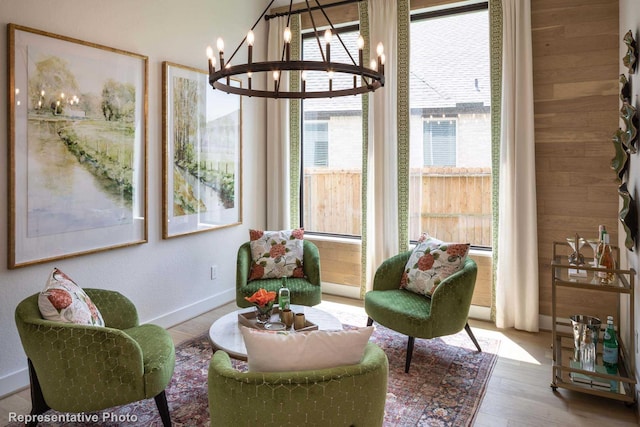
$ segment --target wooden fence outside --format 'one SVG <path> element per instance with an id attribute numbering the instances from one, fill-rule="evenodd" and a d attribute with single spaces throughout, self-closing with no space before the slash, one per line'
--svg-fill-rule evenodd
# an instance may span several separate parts
<path id="1" fill-rule="evenodd" d="M 429 168 L 410 170 L 410 206 L 420 206 L 420 212 L 410 212 L 410 239 L 415 240 L 422 230 L 442 240 L 449 241 L 468 241 L 474 245 L 491 247 L 492 243 L 491 186 L 491 171 L 487 168 Z M 361 172 L 357 170 L 331 170 L 320 168 L 305 168 L 303 193 L 304 205 L 303 225 L 306 230 L 311 231 L 360 236 L 361 232 Z M 416 180 L 422 181 L 422 185 L 414 185 Z M 439 197 L 430 197 L 435 193 Z"/>

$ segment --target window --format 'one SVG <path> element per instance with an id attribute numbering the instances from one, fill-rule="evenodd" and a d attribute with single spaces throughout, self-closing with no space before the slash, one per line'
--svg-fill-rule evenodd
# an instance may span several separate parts
<path id="1" fill-rule="evenodd" d="M 487 4 L 483 3 L 454 8 L 422 11 L 412 14 L 410 33 L 410 184 L 410 215 L 409 236 L 414 240 L 425 231 L 441 240 L 468 242 L 477 247 L 490 247 L 492 242 L 491 183 L 490 71 L 489 26 Z"/>
<path id="2" fill-rule="evenodd" d="M 328 166 L 328 122 L 305 122 L 303 138 L 305 144 L 304 157 L 304 164 L 309 166 L 322 167 Z"/>
<path id="3" fill-rule="evenodd" d="M 423 166 L 456 166 L 456 124 L 455 120 L 425 120 L 423 127 L 423 151 Z"/>
<path id="4" fill-rule="evenodd" d="M 361 95 L 354 96 L 320 99 L 307 99 L 302 101 L 302 160 L 301 225 L 305 228 L 305 232 L 347 236 L 359 236 L 361 232 L 362 125 L 362 102 Z M 320 60 L 321 55 L 313 32 L 303 36 L 302 47 L 302 59 Z M 340 36 L 354 58 L 357 58 L 357 40 L 359 33 L 357 27 L 338 28 Z M 326 73 L 309 71 L 306 78 L 306 88 L 328 87 L 328 77 Z M 334 89 L 348 88 L 353 85 L 352 76 L 336 73 L 332 83 Z M 331 43 L 337 47 L 331 51 L 332 59 L 342 62 L 350 62 L 349 58 L 341 47 L 336 34 Z"/>

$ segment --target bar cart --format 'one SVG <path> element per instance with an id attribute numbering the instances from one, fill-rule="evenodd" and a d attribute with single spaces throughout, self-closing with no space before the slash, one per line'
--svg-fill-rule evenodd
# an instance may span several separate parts
<path id="1" fill-rule="evenodd" d="M 623 334 L 621 328 L 621 295 L 627 294 L 629 303 L 628 324 L 633 328 L 634 310 L 634 296 L 635 270 L 608 269 L 595 267 L 590 264 L 591 259 L 585 259 L 585 264 L 578 267 L 569 264 L 569 259 L 565 254 L 571 251 L 568 242 L 554 242 L 551 266 L 552 300 L 552 355 L 553 355 L 551 388 L 555 391 L 560 388 L 576 391 L 622 401 L 629 406 L 636 404 L 635 387 L 635 360 L 632 353 L 635 349 L 634 333 Z M 597 359 L 595 370 L 584 370 L 580 362 L 574 359 L 574 340 L 571 321 L 558 315 L 558 305 L 557 294 L 559 287 L 576 293 L 588 291 L 596 296 L 600 292 L 617 294 L 615 307 L 610 308 L 615 320 L 619 344 L 618 372 L 614 373 L 607 373 L 602 363 L 601 343 L 596 351 Z M 611 285 L 601 285 L 597 272 L 613 272 L 616 278 Z M 617 266 L 619 266 L 620 251 L 618 247 L 611 245 Z"/>

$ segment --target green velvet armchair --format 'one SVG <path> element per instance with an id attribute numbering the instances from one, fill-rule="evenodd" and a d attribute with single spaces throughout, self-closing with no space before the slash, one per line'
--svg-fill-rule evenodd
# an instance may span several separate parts
<path id="1" fill-rule="evenodd" d="M 118 292 L 98 289 L 83 289 L 101 312 L 106 327 L 55 322 L 43 319 L 38 308 L 38 294 L 33 295 L 20 302 L 15 311 L 15 320 L 23 347 L 28 359 L 32 405 L 31 415 L 39 415 L 50 409 L 75 413 L 97 411 L 154 397 L 164 426 L 169 427 L 171 423 L 165 390 L 173 374 L 175 363 L 175 351 L 172 338 L 166 330 L 156 325 L 149 324 L 139 325 L 136 308 L 131 301 Z"/>
<path id="2" fill-rule="evenodd" d="M 208 375 L 208 387 L 209 409 L 212 422 L 216 427 L 261 426 L 356 426 L 369 427 L 382 425 L 387 391 L 388 361 L 384 351 L 370 341 L 366 346 L 363 358 L 360 364 L 310 371 L 261 373 L 255 372 L 240 372 L 232 367 L 229 355 L 223 351 L 215 352 L 210 363 Z"/>
<path id="3" fill-rule="evenodd" d="M 287 285 L 291 293 L 291 304 L 313 306 L 321 303 L 322 295 L 320 273 L 320 258 L 317 246 L 308 240 L 303 241 L 303 267 L 305 278 L 287 278 Z M 269 291 L 278 291 L 281 286 L 281 279 L 261 279 L 249 281 L 252 261 L 250 242 L 246 242 L 240 246 L 237 256 L 236 289 L 236 304 L 241 308 L 253 306 L 250 302 L 246 301 L 244 297 L 249 297 L 261 287 Z"/>
<path id="4" fill-rule="evenodd" d="M 407 251 L 384 261 L 377 270 L 374 278 L 373 289 L 365 294 L 365 310 L 368 316 L 368 326 L 375 321 L 384 326 L 408 336 L 405 372 L 409 372 L 415 338 L 432 338 L 454 334 L 465 329 L 478 351 L 482 351 L 468 324 L 468 315 L 474 290 L 477 273 L 477 264 L 470 258 L 466 259 L 462 269 L 448 277 L 440 283 L 430 298 L 399 287 L 404 268 L 412 252 Z"/>

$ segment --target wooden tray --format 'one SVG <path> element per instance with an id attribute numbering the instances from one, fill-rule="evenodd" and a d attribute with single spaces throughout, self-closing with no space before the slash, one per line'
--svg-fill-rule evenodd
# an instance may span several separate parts
<path id="1" fill-rule="evenodd" d="M 257 315 L 256 310 L 251 311 L 238 313 L 238 322 L 243 325 L 255 329 L 266 330 L 262 324 L 257 323 L 256 319 Z M 305 327 L 300 329 L 294 330 L 294 327 L 287 328 L 286 330 L 298 332 L 304 332 L 317 330 L 319 329 L 318 325 L 312 322 L 305 318 Z M 274 306 L 272 313 L 272 319 L 277 315 L 279 320 L 280 307 Z"/>

